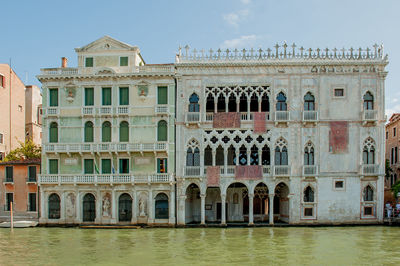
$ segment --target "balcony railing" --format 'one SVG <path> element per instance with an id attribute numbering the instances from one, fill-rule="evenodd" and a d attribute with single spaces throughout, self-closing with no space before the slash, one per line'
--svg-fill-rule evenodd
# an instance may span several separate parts
<path id="1" fill-rule="evenodd" d="M 140 175 L 122 174 L 101 174 L 95 175 L 91 174 L 77 175 L 70 175 L 72 174 L 64 175 L 60 174 L 50 175 L 39 175 L 38 183 L 41 184 L 127 184 L 150 183 L 167 183 L 173 181 L 173 175 L 166 173 L 161 174 Z"/>
<path id="2" fill-rule="evenodd" d="M 41 69 L 41 75 L 74 75 L 79 74 L 78 68 L 44 68 L 46 69 Z"/>
<path id="3" fill-rule="evenodd" d="M 186 166 L 185 169 L 185 176 L 191 177 L 193 176 L 200 177 L 198 176 L 203 176 L 207 174 L 207 166 L 204 166 L 204 171 L 205 172 L 201 173 L 201 167 L 199 166 Z M 236 166 L 234 165 L 229 165 L 225 167 L 224 166 L 220 166 L 220 175 L 223 176 L 227 177 L 231 177 L 235 176 L 236 172 Z M 271 166 L 267 165 L 262 165 L 262 173 L 264 177 L 266 176 L 270 176 L 271 174 Z"/>
<path id="4" fill-rule="evenodd" d="M 103 115 L 112 115 L 113 113 L 113 108 L 110 106 L 101 106 L 103 107 L 99 107 L 98 110 L 98 114 Z"/>
<path id="5" fill-rule="evenodd" d="M 375 110 L 364 110 L 363 113 L 363 121 L 369 122 L 376 121 L 377 119 L 377 111 Z"/>
<path id="6" fill-rule="evenodd" d="M 14 182 L 13 178 L 4 178 L 3 181 L 3 183 L 13 183 Z"/>
<path id="7" fill-rule="evenodd" d="M 290 120 L 290 115 L 289 111 L 275 111 L 275 121 L 284 122 L 286 122 Z"/>
<path id="8" fill-rule="evenodd" d="M 378 175 L 379 173 L 379 165 L 377 164 L 363 164 L 362 167 L 362 174 L 365 175 Z"/>
<path id="9" fill-rule="evenodd" d="M 315 165 L 304 165 L 303 168 L 303 176 L 313 176 L 317 175 L 317 166 Z"/>
<path id="10" fill-rule="evenodd" d="M 91 107 L 87 106 L 86 107 L 82 107 L 82 115 L 95 115 L 95 111 L 96 111 L 94 107 L 90 106 Z"/>
<path id="11" fill-rule="evenodd" d="M 58 116 L 59 114 L 59 108 L 57 107 L 49 107 L 44 109 L 47 109 L 45 110 L 45 114 L 48 116 Z"/>
<path id="12" fill-rule="evenodd" d="M 316 111 L 303 111 L 303 121 L 313 122 L 318 120 L 318 112 Z"/>
<path id="13" fill-rule="evenodd" d="M 89 153 L 98 152 L 149 152 L 166 151 L 169 145 L 165 142 L 156 142 L 154 143 L 92 143 L 70 144 L 57 143 L 47 144 L 43 144 L 43 148 L 45 152 L 50 153 L 63 153 L 61 152 L 70 153 L 74 153 L 91 152 Z"/>
<path id="14" fill-rule="evenodd" d="M 129 107 L 127 106 L 118 106 L 117 109 L 117 114 L 121 115 L 128 114 L 129 114 Z"/>
<path id="15" fill-rule="evenodd" d="M 199 123 L 200 121 L 200 112 L 188 112 L 185 117 L 185 121 L 187 124 L 194 123 Z"/>
<path id="16" fill-rule="evenodd" d="M 290 174 L 290 166 L 286 165 L 278 165 L 274 166 L 274 175 L 277 176 L 289 176 Z"/>
<path id="17" fill-rule="evenodd" d="M 241 121 L 253 121 L 254 119 L 254 112 L 246 113 L 248 112 L 241 112 L 240 115 Z M 212 122 L 213 120 L 214 113 L 210 112 L 207 112 L 205 115 L 205 121 L 208 122 Z M 265 117 L 266 121 L 269 121 L 270 119 L 270 113 L 268 112 L 267 111 Z"/>
<path id="18" fill-rule="evenodd" d="M 155 109 L 155 113 L 158 114 L 168 114 L 168 105 L 166 104 L 160 104 L 156 105 Z"/>
<path id="19" fill-rule="evenodd" d="M 185 176 L 200 176 L 201 168 L 200 166 L 186 166 L 185 169 Z"/>
<path id="20" fill-rule="evenodd" d="M 26 183 L 36 183 L 37 181 L 36 177 L 27 177 L 26 179 Z"/>

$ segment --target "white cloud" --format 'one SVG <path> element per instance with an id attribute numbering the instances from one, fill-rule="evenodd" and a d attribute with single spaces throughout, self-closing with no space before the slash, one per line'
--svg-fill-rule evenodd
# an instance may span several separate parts
<path id="1" fill-rule="evenodd" d="M 244 19 L 249 15 L 249 11 L 248 9 L 244 9 L 237 12 L 233 12 L 228 14 L 223 14 L 223 19 L 229 24 L 236 27 L 239 26 L 239 22 L 240 22 Z"/>
<path id="2" fill-rule="evenodd" d="M 230 48 L 228 49 L 237 48 L 242 48 L 252 46 L 254 46 L 256 40 L 257 40 L 260 38 L 256 35 L 244 35 L 234 39 L 229 40 L 225 40 L 220 46 L 222 48 Z"/>

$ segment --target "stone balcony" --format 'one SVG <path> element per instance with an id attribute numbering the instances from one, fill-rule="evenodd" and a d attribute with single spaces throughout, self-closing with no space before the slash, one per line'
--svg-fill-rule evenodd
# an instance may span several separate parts
<path id="1" fill-rule="evenodd" d="M 162 152 L 168 152 L 168 142 L 155 142 L 153 143 L 51 143 L 43 144 L 43 148 L 44 152 L 49 153 L 68 153 L 66 154 L 75 153 L 95 153 L 106 152 L 110 153 L 112 152 L 116 153 L 121 152 L 141 152 L 139 153 L 148 152 L 155 152 L 153 153 Z"/>
<path id="2" fill-rule="evenodd" d="M 274 118 L 275 124 L 282 123 L 288 123 L 290 120 L 290 112 L 288 111 L 275 111 L 275 120 Z"/>
<path id="3" fill-rule="evenodd" d="M 262 173 L 263 177 L 279 176 L 280 177 L 289 177 L 291 173 L 291 167 L 286 165 L 274 166 L 267 165 L 263 165 L 262 168 Z M 202 177 L 207 175 L 207 166 L 203 167 L 197 166 L 185 166 L 184 169 L 184 176 L 187 177 Z M 236 171 L 236 166 L 232 165 L 225 166 L 227 167 L 221 166 L 220 169 L 220 176 L 223 177 L 235 177 Z M 203 173 L 202 172 L 202 168 L 203 170 L 204 168 Z"/>
<path id="4" fill-rule="evenodd" d="M 254 120 L 254 112 L 241 112 L 240 114 L 241 122 L 252 121 Z M 215 113 L 210 112 L 206 112 L 204 117 L 204 121 L 207 122 L 213 122 L 214 114 Z M 269 121 L 270 119 L 270 114 L 269 112 L 265 112 L 266 114 L 266 121 Z"/>
<path id="5" fill-rule="evenodd" d="M 169 183 L 174 182 L 173 175 L 166 173 L 161 174 L 138 175 L 124 174 L 79 174 L 75 175 L 71 174 L 49 174 L 39 175 L 38 182 L 39 185 L 46 184 L 70 184 L 74 185 L 83 184 L 103 184 L 107 185 L 120 184 L 140 184 L 163 183 Z"/>
<path id="6" fill-rule="evenodd" d="M 303 176 L 304 177 L 309 177 L 316 176 L 318 173 L 318 167 L 315 165 L 304 165 L 303 168 L 303 172 L 302 170 Z"/>
<path id="7" fill-rule="evenodd" d="M 375 176 L 379 174 L 379 165 L 377 164 L 362 164 L 361 167 L 361 174 L 364 176 Z"/>
<path id="8" fill-rule="evenodd" d="M 317 122 L 318 120 L 318 112 L 316 111 L 303 111 L 303 115 L 302 118 L 303 122 Z"/>
<path id="9" fill-rule="evenodd" d="M 167 104 L 157 104 L 155 107 L 155 111 L 156 115 L 168 115 L 169 113 L 169 105 Z"/>
<path id="10" fill-rule="evenodd" d="M 362 113 L 362 121 L 363 125 L 366 125 L 368 123 L 375 123 L 377 120 L 377 111 L 375 110 L 364 110 Z"/>

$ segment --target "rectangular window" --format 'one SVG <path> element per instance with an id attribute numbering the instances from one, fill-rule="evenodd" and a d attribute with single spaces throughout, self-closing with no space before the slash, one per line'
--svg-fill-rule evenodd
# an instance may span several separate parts
<path id="1" fill-rule="evenodd" d="M 4 134 L 0 133 L 0 144 L 3 144 L 4 139 L 3 141 L 3 135 Z"/>
<path id="2" fill-rule="evenodd" d="M 57 107 L 58 105 L 58 89 L 49 89 L 49 106 L 52 107 Z"/>
<path id="3" fill-rule="evenodd" d="M 397 154 L 398 156 L 398 151 L 397 147 L 395 147 L 394 156 L 394 163 L 397 163 L 398 159 Z"/>
<path id="4" fill-rule="evenodd" d="M 119 159 L 119 173 L 122 174 L 128 174 L 129 172 L 129 159 Z"/>
<path id="5" fill-rule="evenodd" d="M 6 76 L 0 75 L 0 87 L 1 87 L 5 88 L 6 84 L 5 77 Z"/>
<path id="6" fill-rule="evenodd" d="M 119 90 L 119 105 L 129 105 L 129 88 L 127 87 L 120 87 Z"/>
<path id="7" fill-rule="evenodd" d="M 36 197 L 37 197 L 36 193 L 29 193 L 28 196 L 28 211 L 32 212 L 36 212 L 37 211 L 36 202 Z"/>
<path id="8" fill-rule="evenodd" d="M 163 87 L 158 87 L 158 104 L 166 104 L 168 103 L 167 88 L 166 86 L 161 86 Z"/>
<path id="9" fill-rule="evenodd" d="M 335 181 L 335 188 L 338 189 L 344 188 L 344 181 Z"/>
<path id="10" fill-rule="evenodd" d="M 111 159 L 103 159 L 101 160 L 102 174 L 111 174 Z"/>
<path id="11" fill-rule="evenodd" d="M 93 57 L 86 57 L 85 60 L 85 67 L 93 67 Z"/>
<path id="12" fill-rule="evenodd" d="M 84 174 L 94 174 L 94 160 L 92 159 L 84 159 Z"/>
<path id="13" fill-rule="evenodd" d="M 313 208 L 304 208 L 304 216 L 307 217 L 312 217 L 313 215 Z"/>
<path id="14" fill-rule="evenodd" d="M 388 139 L 388 131 L 386 131 L 386 139 Z"/>
<path id="15" fill-rule="evenodd" d="M 58 174 L 58 159 L 49 159 L 49 174 Z"/>
<path id="16" fill-rule="evenodd" d="M 167 158 L 157 158 L 157 173 L 167 173 Z"/>
<path id="17" fill-rule="evenodd" d="M 28 181 L 32 182 L 36 182 L 36 166 L 28 166 Z"/>
<path id="18" fill-rule="evenodd" d="M 107 87 L 109 88 L 102 88 L 102 105 L 111 105 L 112 101 L 111 88 Z"/>
<path id="19" fill-rule="evenodd" d="M 337 97 L 343 97 L 344 95 L 344 89 L 340 88 L 336 89 L 334 89 L 334 96 Z"/>
<path id="20" fill-rule="evenodd" d="M 6 180 L 4 181 L 9 182 L 13 182 L 13 167 L 11 166 L 6 166 L 5 172 Z"/>
<path id="21" fill-rule="evenodd" d="M 94 104 L 94 88 L 85 88 L 85 106 L 93 106 Z"/>
<path id="22" fill-rule="evenodd" d="M 390 160 L 391 158 L 390 163 L 393 164 L 394 164 L 394 148 L 391 148 L 391 156 Z"/>
<path id="23" fill-rule="evenodd" d="M 395 138 L 396 134 L 396 128 L 393 128 L 393 135 Z"/>
<path id="24" fill-rule="evenodd" d="M 373 215 L 373 211 L 372 207 L 364 207 L 364 215 Z"/>
<path id="25" fill-rule="evenodd" d="M 13 193 L 6 193 L 6 205 L 5 207 L 6 211 L 10 211 L 10 203 L 13 202 Z"/>
<path id="26" fill-rule="evenodd" d="M 128 57 L 120 57 L 120 66 L 128 66 Z"/>
<path id="27" fill-rule="evenodd" d="M 4 154 L 3 152 L 0 152 L 0 161 L 4 160 L 5 155 Z"/>

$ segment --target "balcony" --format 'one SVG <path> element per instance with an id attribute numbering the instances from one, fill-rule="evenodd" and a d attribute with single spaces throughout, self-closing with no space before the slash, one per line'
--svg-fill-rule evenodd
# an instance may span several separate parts
<path id="1" fill-rule="evenodd" d="M 274 167 L 274 176 L 280 176 L 284 177 L 286 176 L 290 176 L 290 166 L 286 165 L 277 165 L 275 166 Z"/>
<path id="2" fill-rule="evenodd" d="M 48 117 L 57 117 L 59 114 L 59 108 L 57 107 L 47 107 L 49 108 L 44 108 L 45 110 L 44 109 L 44 114 Z"/>
<path id="3" fill-rule="evenodd" d="M 303 111 L 303 122 L 314 122 L 318 121 L 318 112 L 316 111 Z"/>
<path id="4" fill-rule="evenodd" d="M 207 166 L 204 166 L 204 173 L 201 173 L 201 167 L 199 166 L 186 166 L 184 172 L 186 177 L 201 177 L 207 174 Z M 224 166 L 220 166 L 220 176 L 223 177 L 234 177 L 236 173 L 236 166 L 234 165 L 229 165 L 225 167 Z M 271 166 L 267 165 L 262 165 L 262 173 L 263 177 L 266 177 L 271 175 Z"/>
<path id="5" fill-rule="evenodd" d="M 317 174 L 317 166 L 315 165 L 304 165 L 303 168 L 303 176 L 316 176 Z"/>
<path id="6" fill-rule="evenodd" d="M 284 122 L 285 123 L 289 122 L 290 118 L 290 114 L 289 111 L 275 111 L 275 122 L 276 124 L 280 122 Z"/>
<path id="7" fill-rule="evenodd" d="M 3 179 L 3 183 L 6 184 L 13 184 L 14 182 L 12 176 L 11 178 L 7 178 Z"/>
<path id="8" fill-rule="evenodd" d="M 191 124 L 196 124 L 200 123 L 200 112 L 189 112 L 187 113 L 186 113 L 185 117 L 185 121 L 186 125 Z"/>
<path id="9" fill-rule="evenodd" d="M 72 184 L 76 185 L 81 184 L 128 184 L 153 183 L 166 183 L 173 182 L 173 175 L 166 173 L 161 174 L 140 175 L 122 174 L 110 174 L 88 175 L 70 175 L 72 174 L 64 175 L 60 174 L 52 175 L 40 175 L 38 182 L 40 184 Z"/>
<path id="10" fill-rule="evenodd" d="M 45 69 L 41 69 L 41 75 L 75 75 L 79 74 L 79 72 L 78 68 L 43 68 Z"/>
<path id="11" fill-rule="evenodd" d="M 86 106 L 88 107 L 82 107 L 81 112 L 82 116 L 93 116 L 95 115 L 95 111 L 96 111 L 94 107 L 90 106 Z"/>
<path id="12" fill-rule="evenodd" d="M 129 107 L 127 106 L 118 106 L 117 109 L 117 114 L 120 115 L 128 115 L 129 113 Z"/>
<path id="13" fill-rule="evenodd" d="M 27 177 L 26 179 L 26 183 L 37 183 L 37 181 L 36 177 Z"/>
<path id="14" fill-rule="evenodd" d="M 68 144 L 60 143 L 43 144 L 43 150 L 47 153 L 68 153 L 66 154 L 75 153 L 83 153 L 106 152 L 141 152 L 139 153 L 148 152 L 167 152 L 168 146 L 167 142 L 156 142 L 152 143 L 75 143 L 77 144 L 71 143 Z"/>
<path id="15" fill-rule="evenodd" d="M 168 113 L 168 104 L 159 104 L 157 105 L 156 105 L 155 109 L 155 113 L 158 115 L 168 115 L 169 111 Z"/>
<path id="16" fill-rule="evenodd" d="M 379 165 L 377 164 L 362 164 L 362 175 L 367 176 L 374 176 L 379 174 Z"/>
<path id="17" fill-rule="evenodd" d="M 362 114 L 362 119 L 363 125 L 364 125 L 371 122 L 373 123 L 377 121 L 377 111 L 375 110 L 364 110 Z"/>
<path id="18" fill-rule="evenodd" d="M 98 114 L 101 115 L 112 115 L 113 113 L 113 108 L 110 106 L 101 106 L 103 107 L 99 107 L 98 110 Z"/>
<path id="19" fill-rule="evenodd" d="M 189 176 L 200 177 L 201 167 L 199 166 L 186 166 L 185 169 L 185 176 Z"/>

